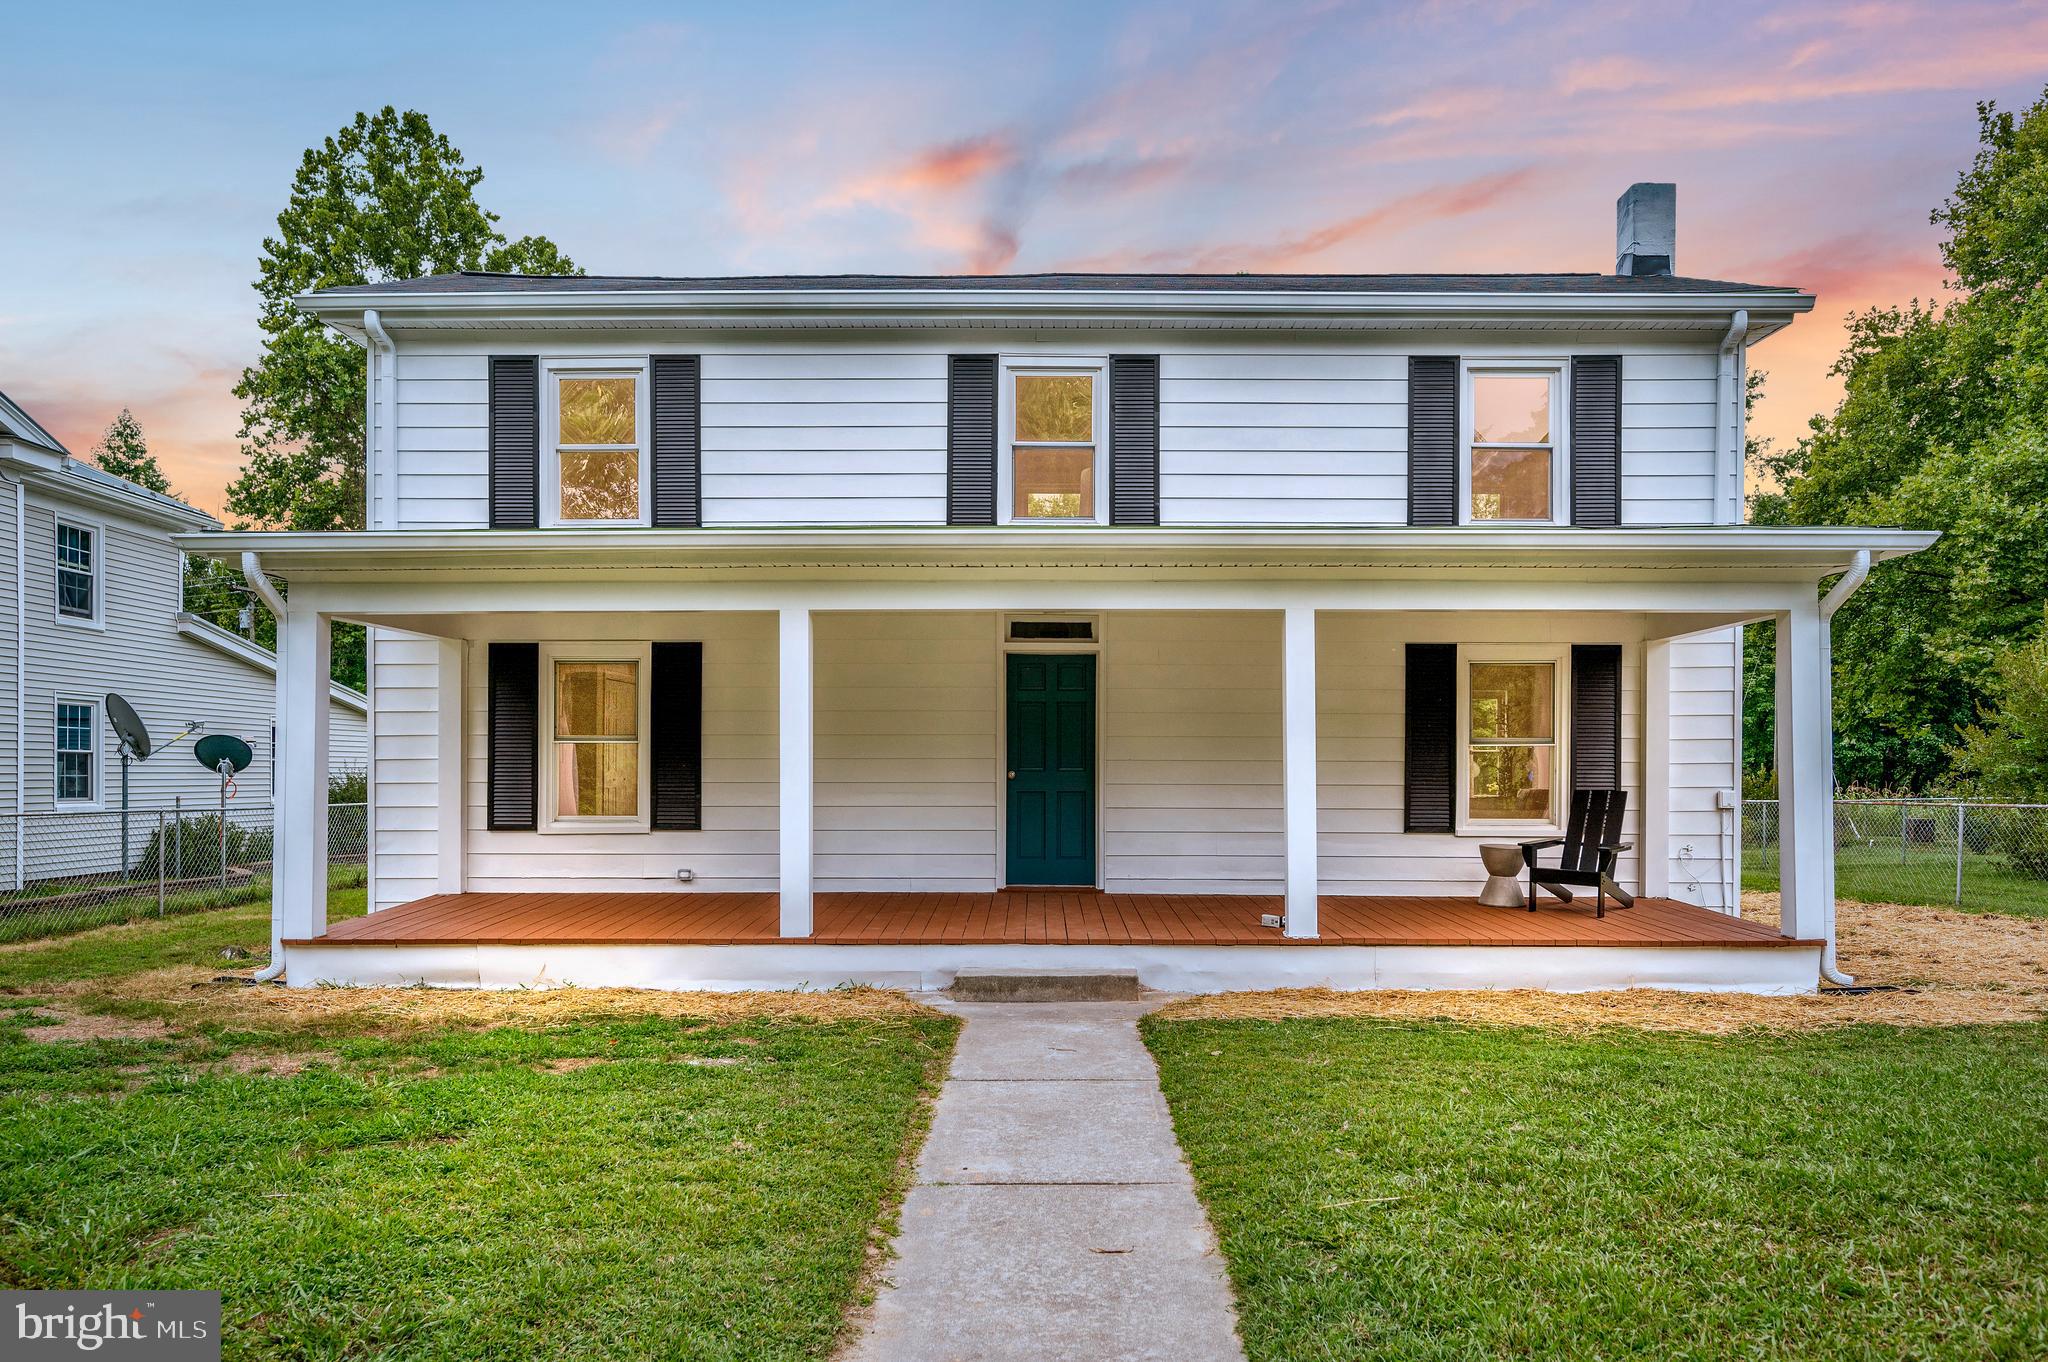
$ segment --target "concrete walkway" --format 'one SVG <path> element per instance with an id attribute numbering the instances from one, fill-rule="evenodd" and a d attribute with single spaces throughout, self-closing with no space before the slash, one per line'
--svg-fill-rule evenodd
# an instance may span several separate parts
<path id="1" fill-rule="evenodd" d="M 953 1009 L 967 1021 L 936 1106 L 933 1126 L 904 1207 L 894 1261 L 862 1335 L 848 1356 L 861 1362 L 996 1362 L 1009 1359 L 1170 1359 L 1174 1362 L 1242 1362 L 1226 1273 L 1173 1134 L 1153 1062 L 1135 1032 L 1146 1003 L 958 1004 Z"/>

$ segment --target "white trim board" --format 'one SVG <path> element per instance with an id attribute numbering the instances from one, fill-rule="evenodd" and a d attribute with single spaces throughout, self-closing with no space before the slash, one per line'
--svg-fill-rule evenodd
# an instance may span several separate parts
<path id="1" fill-rule="evenodd" d="M 1819 944 L 1730 947 L 1483 947 L 1020 945 L 847 946 L 794 943 L 750 946 L 547 945 L 416 945 L 309 943 L 285 948 L 290 986 L 427 986 L 452 988 L 639 987 L 674 991 L 823 990 L 854 984 L 918 990 L 945 988 L 962 969 L 1136 970 L 1144 987 L 1188 994 L 1286 988 L 1463 990 L 1534 989 L 1573 993 L 1638 988 L 1787 995 L 1817 991 Z"/>

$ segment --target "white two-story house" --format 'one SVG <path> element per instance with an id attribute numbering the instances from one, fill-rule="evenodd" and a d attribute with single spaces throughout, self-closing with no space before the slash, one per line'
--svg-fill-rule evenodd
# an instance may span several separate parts
<path id="1" fill-rule="evenodd" d="M 1815 987 L 1833 934 L 1826 615 L 1878 560 L 1918 550 L 1931 536 L 1872 528 L 1770 529 L 1742 525 L 1745 353 L 1813 306 L 1800 290 L 1676 276 L 1672 187 L 1646 184 L 1623 196 L 1616 273 L 1519 275 L 533 278 L 462 274 L 318 291 L 300 305 L 369 352 L 368 531 L 188 536 L 188 548 L 240 563 L 257 589 L 288 579 L 276 933 L 289 981 L 737 987 L 942 982 L 963 968 L 1133 968 L 1157 986 L 1657 986 L 1795 991 Z M 337 618 L 371 625 L 372 914 L 328 929 L 320 874 L 326 629 Z M 1783 933 L 1737 917 L 1741 623 L 1775 619 L 1780 643 L 1777 763 L 1785 800 Z M 1482 846 L 1567 836 L 1577 790 L 1626 808 L 1601 834 L 1632 908 L 1592 894 L 1531 909 L 1478 905 Z"/>

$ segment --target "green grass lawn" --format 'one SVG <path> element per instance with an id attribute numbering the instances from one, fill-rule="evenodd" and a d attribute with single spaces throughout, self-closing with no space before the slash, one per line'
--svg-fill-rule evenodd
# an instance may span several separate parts
<path id="1" fill-rule="evenodd" d="M 1253 1361 L 1337 1358 L 1880 1358 L 2035 1359 L 2048 1355 L 2048 1025 L 1898 1031 L 1870 1028 L 1718 1040 L 1617 1031 L 1585 1039 L 1538 1031 L 1358 1021 L 1151 1021 L 1145 1025 L 1176 1123 L 1238 1288 L 1242 1334 Z"/>
<path id="2" fill-rule="evenodd" d="M 1952 843 L 1945 849 L 1909 848 L 1902 854 L 1898 844 L 1865 846 L 1844 841 L 1837 846 L 1837 896 L 1847 899 L 1960 908 L 1964 911 L 1997 912 L 2026 917 L 2048 917 L 2048 882 L 2016 872 L 2003 857 L 1965 851 L 1962 902 L 1955 901 L 1955 851 Z M 1742 883 L 1745 890 L 1777 891 L 1779 870 L 1777 848 L 1744 847 L 1742 854 Z"/>
<path id="3" fill-rule="evenodd" d="M 224 1291 L 227 1356 L 273 1358 L 816 1358 L 828 1355 L 948 1054 L 955 1024 L 942 1018 L 885 1014 L 839 1021 L 737 1020 L 597 1010 L 549 1024 L 391 1028 L 333 1018 L 277 1026 L 205 1024 L 151 1037 L 147 998 L 116 1005 L 128 1034 L 37 1042 L 49 1016 L 69 1017 L 125 974 L 167 965 L 217 965 L 222 946 L 264 947 L 268 922 L 252 907 L 87 934 L 0 953 L 0 1277 L 6 1287 L 198 1287 Z M 337 915 L 361 904 L 337 894 Z"/>

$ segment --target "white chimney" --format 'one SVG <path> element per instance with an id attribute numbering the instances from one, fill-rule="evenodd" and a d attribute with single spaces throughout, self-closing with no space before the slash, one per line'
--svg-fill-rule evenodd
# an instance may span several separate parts
<path id="1" fill-rule="evenodd" d="M 1676 186 L 1672 183 L 1638 183 L 1629 187 L 1616 203 L 1617 257 L 1616 274 L 1626 276 L 1672 275 L 1674 271 L 1676 198 Z"/>

